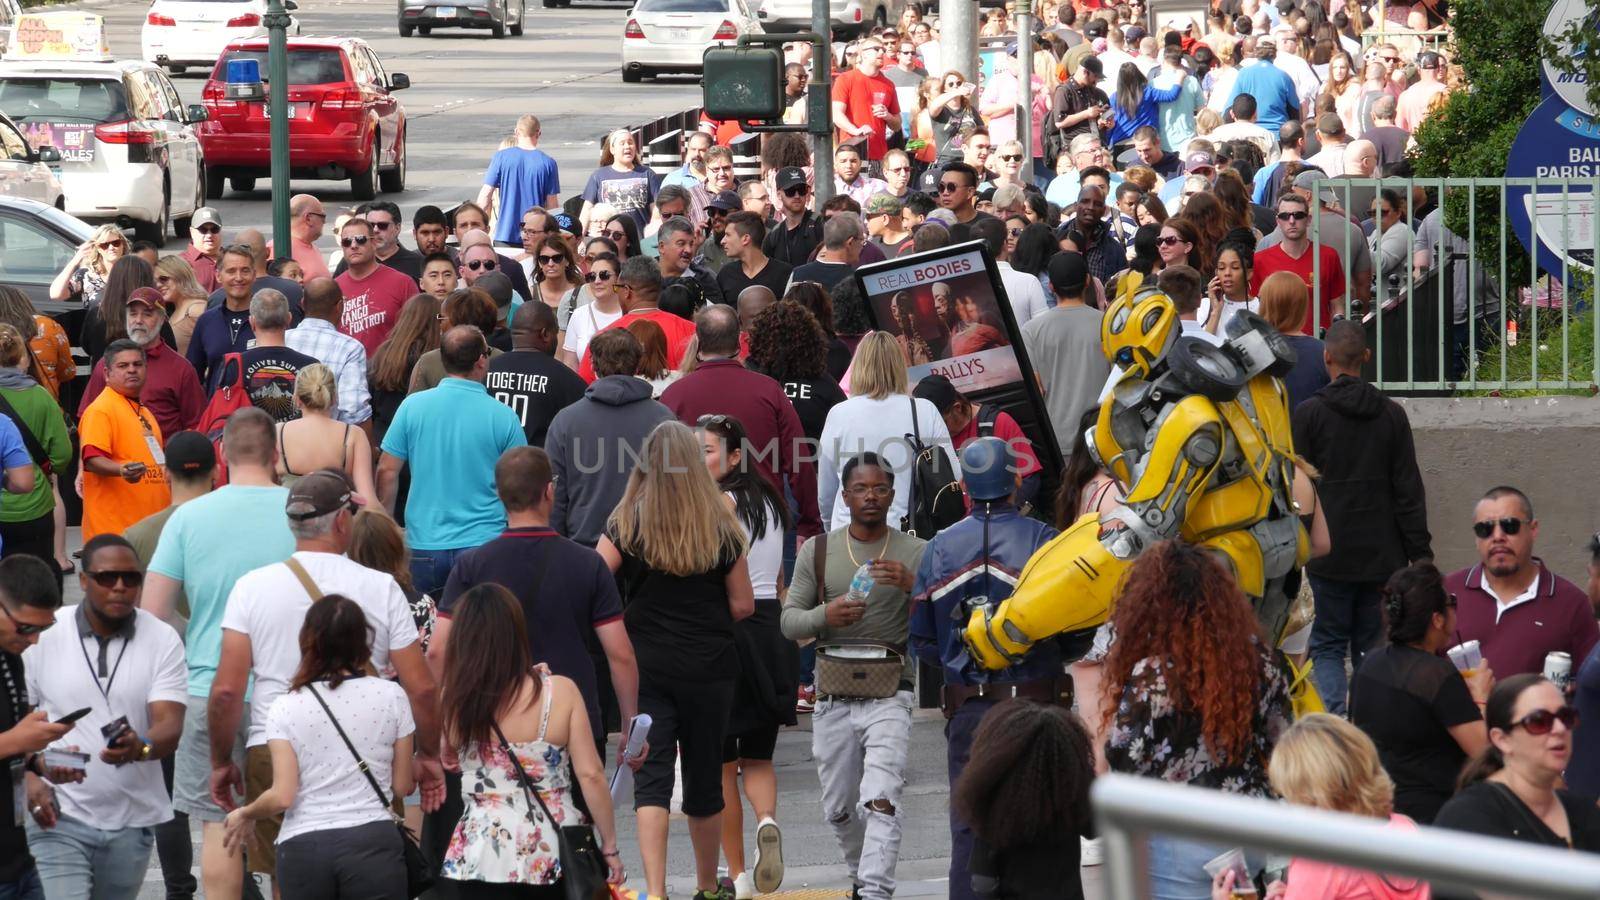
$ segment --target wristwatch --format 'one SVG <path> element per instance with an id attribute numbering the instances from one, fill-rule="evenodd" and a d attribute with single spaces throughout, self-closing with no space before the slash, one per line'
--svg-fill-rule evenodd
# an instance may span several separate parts
<path id="1" fill-rule="evenodd" d="M 146 740 L 141 737 L 141 744 L 137 759 L 139 761 L 147 761 L 151 759 L 152 745 Z"/>

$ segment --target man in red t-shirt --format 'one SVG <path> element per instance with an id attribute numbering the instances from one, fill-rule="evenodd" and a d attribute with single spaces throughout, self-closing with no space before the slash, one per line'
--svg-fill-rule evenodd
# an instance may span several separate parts
<path id="1" fill-rule="evenodd" d="M 335 278 L 344 298 L 344 303 L 338 327 L 339 331 L 360 341 L 369 358 L 392 330 L 406 301 L 418 292 L 417 284 L 405 275 L 378 262 L 370 225 L 362 217 L 347 220 L 340 231 L 340 242 L 347 267 L 346 271 Z"/>
<path id="2" fill-rule="evenodd" d="M 682 359 L 686 346 L 695 333 L 694 322 L 658 309 L 656 305 L 664 283 L 656 260 L 637 255 L 624 263 L 616 279 L 616 289 L 624 314 L 604 329 L 623 328 L 636 321 L 647 320 L 655 323 L 663 330 L 667 343 L 667 365 L 675 371 Z M 590 354 L 586 349 L 577 372 L 587 382 L 593 383 L 596 379 Z"/>
<path id="3" fill-rule="evenodd" d="M 867 136 L 866 159 L 880 161 L 888 150 L 886 133 L 900 131 L 901 116 L 894 83 L 880 73 L 884 46 L 876 39 L 867 39 L 858 44 L 857 67 L 842 74 L 835 80 L 831 94 L 833 123 L 837 131 L 837 139 L 841 144 L 863 135 Z"/>
<path id="4" fill-rule="evenodd" d="M 1313 303 L 1309 304 L 1304 332 L 1314 336 L 1318 327 L 1325 329 L 1331 322 L 1334 309 L 1344 309 L 1341 301 L 1346 290 L 1343 270 L 1337 250 L 1326 243 L 1313 255 L 1308 226 L 1310 213 L 1308 201 L 1294 193 L 1286 193 L 1279 198 L 1277 220 L 1283 238 L 1279 244 L 1255 254 L 1250 289 L 1252 296 L 1258 295 L 1262 284 L 1268 276 L 1281 271 L 1291 272 L 1302 280 L 1310 291 Z M 1320 310 L 1320 317 L 1314 321 L 1315 310 Z"/>

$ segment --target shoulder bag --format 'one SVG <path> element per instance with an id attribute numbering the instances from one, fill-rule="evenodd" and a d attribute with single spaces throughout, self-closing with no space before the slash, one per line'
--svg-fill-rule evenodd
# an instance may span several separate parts
<path id="1" fill-rule="evenodd" d="M 924 444 L 921 438 L 915 397 L 907 397 L 911 406 L 913 433 L 904 436 L 912 448 L 911 492 L 901 530 L 913 536 L 926 540 L 965 517 L 966 512 L 959 474 L 952 465 L 949 456 L 936 444 L 929 446 Z"/>
<path id="2" fill-rule="evenodd" d="M 357 767 L 363 774 L 398 830 L 402 845 L 408 897 L 415 898 L 432 888 L 434 882 L 434 870 L 420 846 L 417 837 L 392 810 L 390 799 L 372 774 L 367 763 L 356 749 L 328 705 L 313 684 L 306 687 L 322 707 L 339 736 L 357 762 Z"/>
<path id="3" fill-rule="evenodd" d="M 595 900 L 610 894 L 606 879 L 608 868 L 594 836 L 594 829 L 590 824 L 562 826 L 558 824 L 522 766 L 515 752 L 499 727 L 498 723 L 494 723 L 494 730 L 502 748 L 514 767 L 519 782 L 527 795 L 538 807 L 556 835 L 562 878 L 560 884 L 567 900 Z"/>
<path id="4" fill-rule="evenodd" d="M 841 699 L 884 699 L 894 696 L 898 690 L 904 667 L 903 648 L 883 642 L 855 639 L 835 639 L 817 646 L 814 677 L 818 695 Z M 828 602 L 826 579 L 827 532 L 822 532 L 815 540 L 814 568 L 819 602 L 824 607 Z"/>

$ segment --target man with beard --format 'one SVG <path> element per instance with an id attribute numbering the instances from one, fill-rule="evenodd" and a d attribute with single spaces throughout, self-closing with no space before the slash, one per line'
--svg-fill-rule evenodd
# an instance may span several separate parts
<path id="1" fill-rule="evenodd" d="M 412 282 L 416 282 L 421 274 L 423 255 L 404 247 L 400 240 L 401 220 L 398 206 L 389 201 L 375 201 L 358 207 L 357 214 L 367 221 L 375 247 L 374 251 L 376 261 L 407 276 Z M 348 267 L 349 262 L 348 258 L 342 259 L 334 272 L 335 277 L 343 274 Z"/>
<path id="2" fill-rule="evenodd" d="M 698 309 L 706 304 L 723 302 L 723 296 L 715 275 L 693 262 L 699 243 L 696 239 L 693 224 L 684 216 L 675 216 L 664 222 L 658 234 L 661 275 L 667 285 L 684 284 L 696 298 L 695 308 Z"/>
<path id="3" fill-rule="evenodd" d="M 84 781 L 54 785 L 29 777 L 26 806 L 35 826 L 29 837 L 30 850 L 41 863 L 41 878 L 48 896 L 132 896 L 140 892 L 149 864 L 152 830 L 174 815 L 160 765 L 177 747 L 185 713 L 187 673 L 182 642 L 171 626 L 139 607 L 143 570 L 131 545 L 118 534 L 101 534 L 85 543 L 79 580 L 85 600 L 56 611 L 55 626 L 23 654 L 28 692 L 52 720 L 87 707 L 90 713 L 76 721 L 62 743 L 90 751 Z"/>
<path id="4" fill-rule="evenodd" d="M 301 416 L 293 400 L 295 379 L 299 371 L 319 361 L 315 358 L 286 346 L 285 333 L 291 322 L 288 300 L 282 293 L 271 289 L 257 291 L 250 303 L 250 323 L 256 339 L 255 345 L 241 356 L 245 390 L 253 405 L 265 411 L 278 423 L 290 421 Z"/>
<path id="5" fill-rule="evenodd" d="M 139 401 L 152 413 L 163 434 L 173 434 L 194 427 L 206 406 L 206 396 L 193 366 L 161 340 L 161 333 L 167 317 L 165 305 L 157 288 L 141 287 L 131 293 L 126 303 L 126 327 L 129 339 L 144 350 L 146 357 L 145 383 Z M 89 383 L 78 405 L 79 419 L 106 387 L 108 363 L 103 359 L 94 366 Z"/>
<path id="6" fill-rule="evenodd" d="M 774 184 L 780 195 L 781 217 L 768 231 L 761 247 L 766 256 L 793 267 L 806 263 L 822 240 L 822 225 L 820 217 L 808 207 L 811 189 L 805 169 L 797 167 L 784 167 L 777 172 Z"/>
<path id="7" fill-rule="evenodd" d="M 1108 284 L 1112 277 L 1128 266 L 1125 248 L 1112 232 L 1106 220 L 1106 191 L 1097 185 L 1086 185 L 1080 189 L 1075 218 L 1063 236 L 1062 249 L 1083 254 L 1093 275 Z"/>

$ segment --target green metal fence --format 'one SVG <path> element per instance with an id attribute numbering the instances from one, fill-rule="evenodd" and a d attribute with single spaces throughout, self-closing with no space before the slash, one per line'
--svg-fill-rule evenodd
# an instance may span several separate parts
<path id="1" fill-rule="evenodd" d="M 1600 380 L 1600 329 L 1595 328 L 1595 208 L 1600 188 L 1600 176 L 1587 179 L 1528 178 L 1412 179 L 1334 178 L 1319 182 L 1309 229 L 1313 251 L 1312 332 L 1320 336 L 1328 324 L 1323 311 L 1323 245 L 1337 250 L 1345 292 L 1330 299 L 1332 314 L 1362 321 L 1373 356 L 1366 375 L 1385 390 L 1403 393 L 1505 392 L 1595 392 Z M 1373 215 L 1387 202 L 1399 215 L 1383 225 Z M 1351 246 L 1365 232 L 1364 247 Z"/>
<path id="2" fill-rule="evenodd" d="M 1381 21 L 1365 31 L 1360 35 L 1363 52 L 1381 43 L 1388 43 L 1404 51 L 1414 51 L 1407 56 L 1423 50 L 1431 50 L 1442 54 L 1446 52 L 1451 35 L 1447 32 L 1434 30 L 1419 30 L 1396 26 Z"/>

